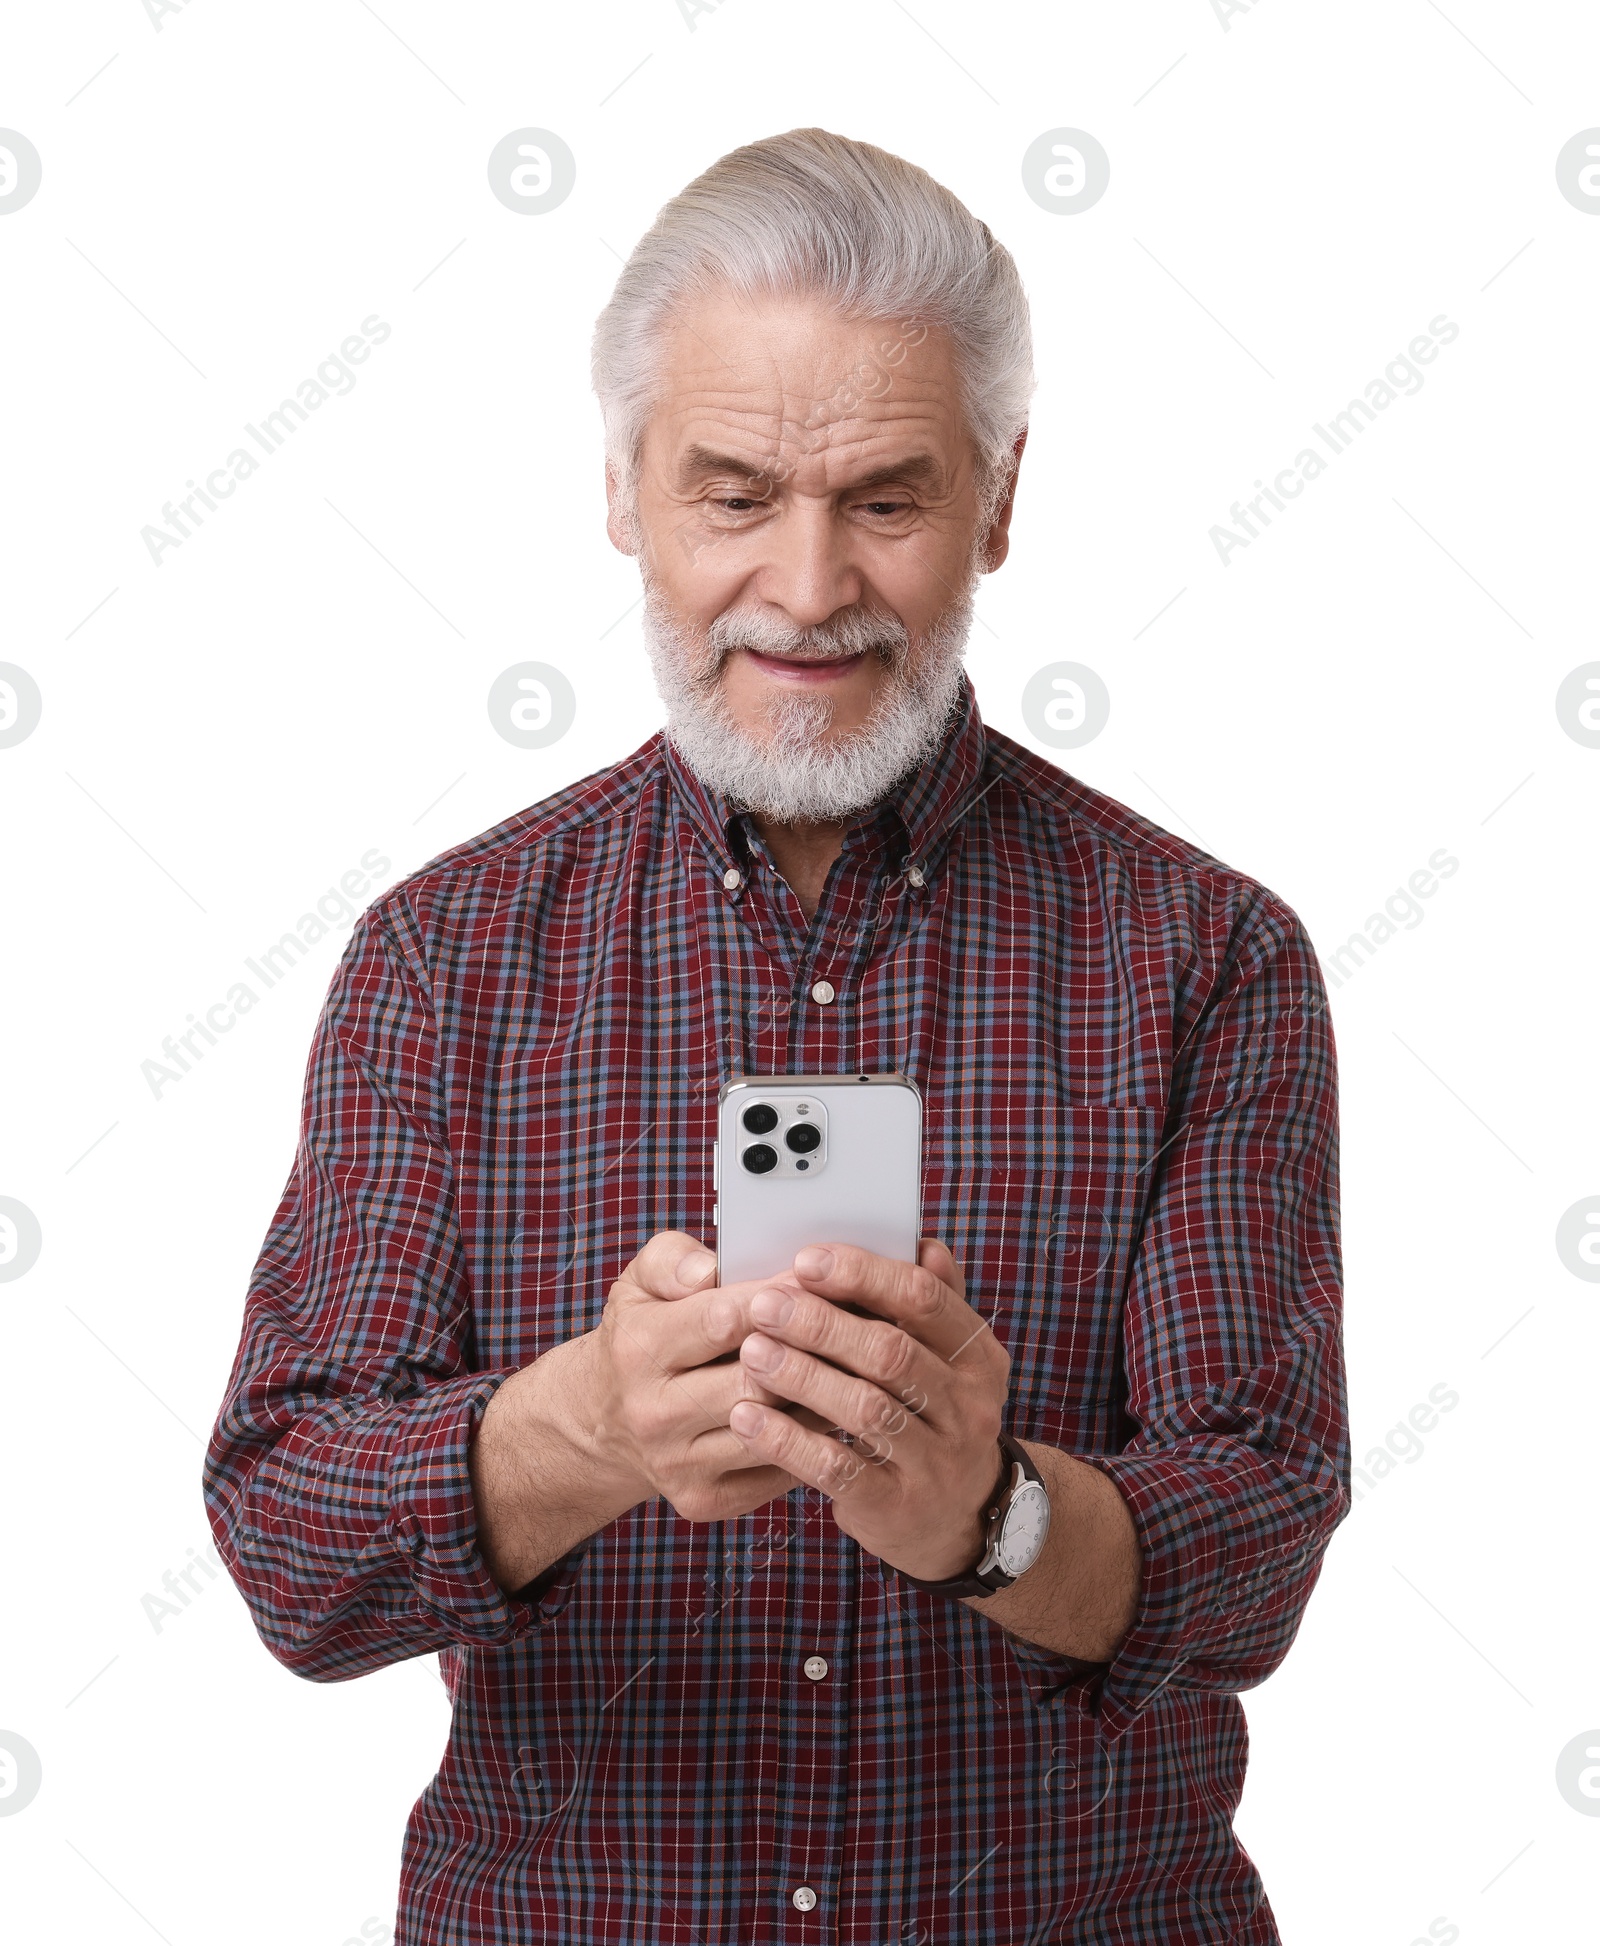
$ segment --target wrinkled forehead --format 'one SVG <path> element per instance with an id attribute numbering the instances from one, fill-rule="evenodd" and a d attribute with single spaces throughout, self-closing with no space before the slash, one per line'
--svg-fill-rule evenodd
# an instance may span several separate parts
<path id="1" fill-rule="evenodd" d="M 881 467 L 916 455 L 930 489 L 949 488 L 967 460 L 951 344 L 943 328 L 916 318 L 851 318 L 818 298 L 743 298 L 719 292 L 673 311 L 660 333 L 653 408 L 644 433 L 643 466 L 666 492 L 690 492 L 725 460 L 736 460 L 748 474 L 823 488 L 842 467 Z"/>

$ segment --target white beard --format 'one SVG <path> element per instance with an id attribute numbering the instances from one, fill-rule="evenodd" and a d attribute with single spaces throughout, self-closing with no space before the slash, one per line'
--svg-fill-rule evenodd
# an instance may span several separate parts
<path id="1" fill-rule="evenodd" d="M 768 614 L 730 609 L 712 621 L 701 643 L 671 612 L 643 557 L 644 633 L 657 687 L 667 710 L 666 733 L 688 767 L 707 787 L 722 792 L 736 807 L 779 822 L 844 821 L 869 808 L 935 753 L 960 695 L 963 654 L 971 623 L 981 544 L 974 543 L 965 585 L 932 625 L 914 655 L 906 626 L 893 616 L 853 608 L 813 628 L 797 629 Z M 753 732 L 736 722 L 721 688 L 720 671 L 729 649 L 746 646 L 767 654 L 876 653 L 885 666 L 885 679 L 867 721 L 857 729 L 830 735 L 834 704 L 827 695 L 779 694 L 766 703 L 762 730 Z"/>

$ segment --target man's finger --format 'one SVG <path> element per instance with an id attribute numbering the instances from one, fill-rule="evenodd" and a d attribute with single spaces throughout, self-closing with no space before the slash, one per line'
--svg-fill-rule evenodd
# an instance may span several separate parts
<path id="1" fill-rule="evenodd" d="M 779 1287 L 798 1293 L 799 1287 L 791 1272 L 776 1279 L 752 1280 L 685 1293 L 671 1303 L 660 1302 L 637 1288 L 625 1295 L 616 1318 L 616 1327 L 651 1356 L 663 1372 L 675 1375 L 714 1363 L 737 1348 L 754 1325 L 749 1306 L 757 1290 Z"/>
<path id="2" fill-rule="evenodd" d="M 744 1399 L 734 1409 L 731 1434 L 745 1444 L 752 1458 L 775 1466 L 834 1499 L 871 1486 L 865 1477 L 875 1471 L 865 1455 L 829 1436 L 809 1431 L 783 1412 Z"/>
<path id="3" fill-rule="evenodd" d="M 794 1272 L 803 1286 L 818 1295 L 855 1301 L 898 1324 L 924 1344 L 948 1359 L 989 1331 L 986 1323 L 949 1284 L 924 1265 L 910 1265 L 849 1245 L 829 1244 L 807 1246 L 794 1257 Z"/>
<path id="4" fill-rule="evenodd" d="M 702 1416 L 706 1427 L 727 1427 L 732 1405 L 741 1397 L 754 1397 L 760 1402 L 781 1407 L 788 1403 L 781 1394 L 760 1384 L 755 1374 L 745 1370 L 735 1352 L 725 1360 L 707 1363 L 673 1374 L 673 1389 L 679 1390 L 686 1405 Z"/>
<path id="5" fill-rule="evenodd" d="M 805 1483 L 752 1452 L 748 1444 L 724 1427 L 696 1442 L 692 1455 L 692 1477 L 676 1476 L 665 1483 L 664 1496 L 678 1511 L 693 1521 L 734 1519 L 782 1497 Z M 682 1504 L 686 1490 L 693 1493 L 697 1507 L 691 1512 Z"/>
<path id="6" fill-rule="evenodd" d="M 944 1359 L 909 1331 L 869 1313 L 861 1316 L 837 1303 L 804 1291 L 797 1296 L 763 1287 L 750 1304 L 755 1332 L 816 1357 L 843 1373 L 865 1381 L 914 1412 L 927 1414 L 929 1424 L 949 1424 L 949 1396 L 955 1379 Z M 852 1431 L 858 1428 L 841 1416 L 834 1421 Z M 807 1399 L 823 1412 L 831 1407 Z M 752 1339 L 746 1337 L 742 1350 L 747 1352 Z"/>
<path id="7" fill-rule="evenodd" d="M 754 1451 L 749 1443 L 724 1425 L 701 1435 L 695 1439 L 690 1450 L 694 1467 L 702 1477 L 714 1478 L 736 1472 L 744 1476 L 773 1465 L 772 1461 Z M 775 1494 L 790 1491 L 797 1480 L 792 1477 L 781 1482 L 775 1478 L 773 1484 Z M 745 1477 L 740 1483 L 741 1489 L 752 1488 L 759 1482 Z M 774 1408 L 758 1408 L 782 1417 Z"/>
<path id="8" fill-rule="evenodd" d="M 964 1275 L 953 1254 L 940 1239 L 924 1237 L 919 1240 L 919 1264 L 952 1288 L 958 1296 L 965 1297 Z"/>
<path id="9" fill-rule="evenodd" d="M 881 1462 L 904 1445 L 909 1453 L 929 1436 L 913 1408 L 878 1385 L 757 1332 L 745 1340 L 740 1360 L 750 1377 L 752 1396 L 759 1385 L 822 1415 L 863 1443 L 868 1456 Z"/>

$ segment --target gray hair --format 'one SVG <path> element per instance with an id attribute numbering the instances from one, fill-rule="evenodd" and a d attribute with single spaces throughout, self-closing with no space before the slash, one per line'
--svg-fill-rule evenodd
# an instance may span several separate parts
<path id="1" fill-rule="evenodd" d="M 627 526 L 633 527 L 639 458 L 655 395 L 661 321 L 680 304 L 714 288 L 745 296 L 804 294 L 821 296 L 850 318 L 916 320 L 948 331 L 958 377 L 960 407 L 973 445 L 984 530 L 990 524 L 1012 480 L 1014 443 L 1025 427 L 1035 381 L 1027 300 L 1014 261 L 985 224 L 922 168 L 871 144 L 810 127 L 773 136 L 727 153 L 665 205 L 630 255 L 594 328 L 590 370 L 604 419 L 606 455 L 617 479 Z"/>

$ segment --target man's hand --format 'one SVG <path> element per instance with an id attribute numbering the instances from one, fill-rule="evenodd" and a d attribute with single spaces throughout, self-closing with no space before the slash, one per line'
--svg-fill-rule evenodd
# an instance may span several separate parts
<path id="1" fill-rule="evenodd" d="M 612 1286 L 597 1328 L 555 1347 L 502 1383 L 485 1410 L 470 1452 L 479 1548 L 494 1578 L 507 1590 L 520 1588 L 578 1543 L 643 1501 L 660 1495 L 689 1521 L 730 1520 L 790 1491 L 803 1482 L 757 1455 L 727 1427 L 736 1400 L 753 1397 L 782 1406 L 778 1396 L 752 1384 L 735 1353 L 753 1324 L 748 1306 L 757 1288 L 800 1289 L 791 1275 L 715 1288 L 715 1257 L 685 1232 L 664 1232 L 652 1237 Z"/>
<path id="2" fill-rule="evenodd" d="M 924 1238 L 915 1267 L 843 1245 L 811 1246 L 796 1255 L 792 1278 L 764 1280 L 742 1308 L 756 1327 L 740 1350 L 748 1390 L 729 1415 L 731 1435 L 744 1445 L 749 1460 L 815 1486 L 831 1498 L 837 1525 L 870 1552 L 919 1580 L 957 1577 L 977 1564 L 984 1541 L 982 1515 L 993 1499 L 1003 1469 L 999 1442 L 1011 1360 L 982 1317 L 966 1303 L 962 1276 L 946 1246 Z M 764 1401 L 769 1393 L 818 1415 L 805 1423 Z M 815 1427 L 820 1423 L 851 1434 L 849 1446 Z M 876 1315 L 864 1319 L 840 1307 L 851 1302 Z"/>
<path id="3" fill-rule="evenodd" d="M 750 1305 L 757 1290 L 801 1288 L 792 1274 L 717 1288 L 714 1256 L 687 1233 L 668 1231 L 653 1236 L 612 1286 L 600 1325 L 586 1337 L 590 1383 L 588 1402 L 593 1443 L 602 1465 L 635 1493 L 633 1503 L 659 1494 L 689 1521 L 731 1520 L 802 1484 L 797 1478 L 751 1454 L 747 1443 L 729 1430 L 730 1410 L 738 1400 L 752 1396 L 750 1381 L 734 1355 L 753 1325 Z M 754 1396 L 782 1405 L 773 1393 L 762 1390 Z"/>

